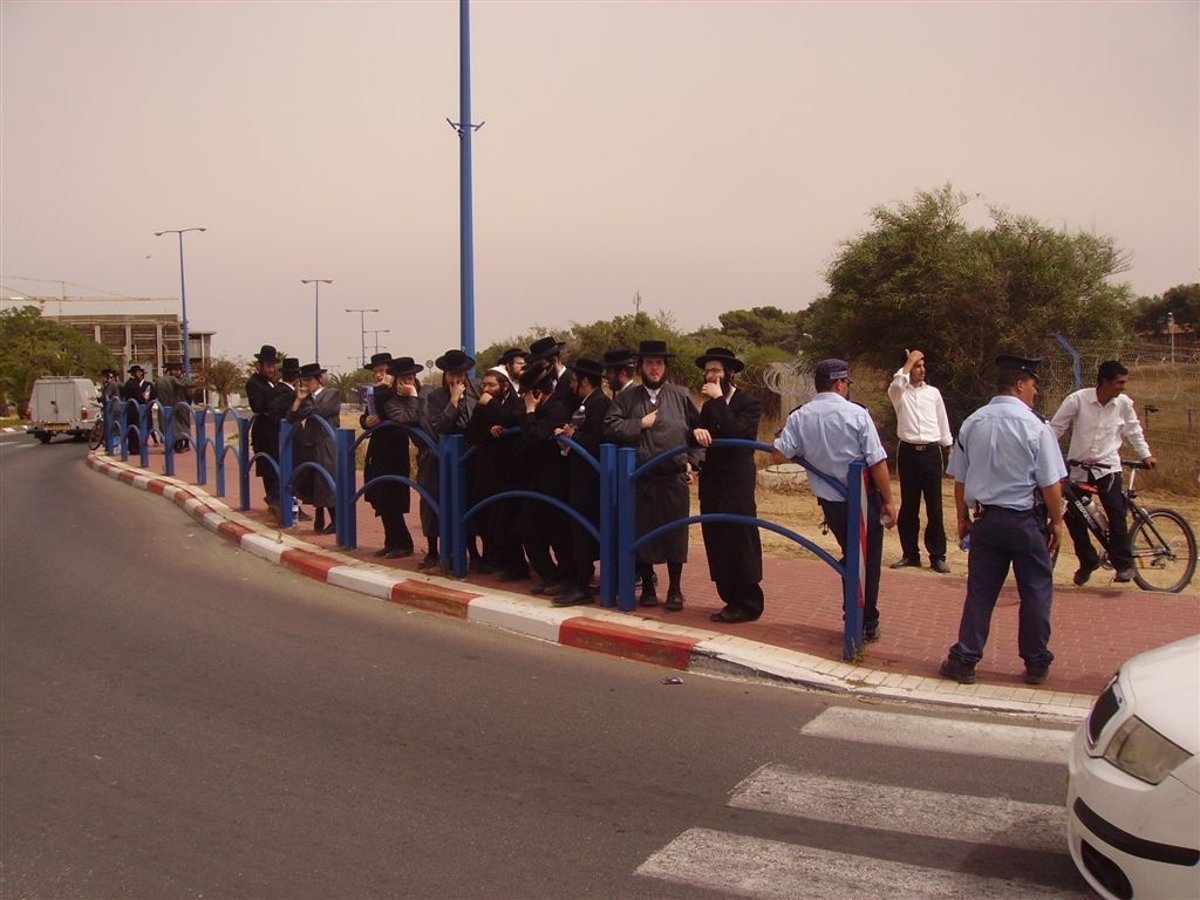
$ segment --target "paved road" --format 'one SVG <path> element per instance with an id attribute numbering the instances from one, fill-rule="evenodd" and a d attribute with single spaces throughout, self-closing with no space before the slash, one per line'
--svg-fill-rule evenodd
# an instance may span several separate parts
<path id="1" fill-rule="evenodd" d="M 167 502 L 86 470 L 83 446 L 0 439 L 0 848 L 0 895 L 16 897 L 608 897 L 1085 896 L 1061 838 L 1064 731 L 1034 725 L 860 704 L 769 686 L 687 676 L 681 685 L 663 685 L 666 670 L 550 645 L 403 609 L 313 582 L 239 552 Z"/>

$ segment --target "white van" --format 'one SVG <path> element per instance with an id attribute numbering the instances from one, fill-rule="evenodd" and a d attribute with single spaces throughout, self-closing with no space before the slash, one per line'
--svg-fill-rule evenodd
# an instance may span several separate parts
<path id="1" fill-rule="evenodd" d="M 26 432 L 35 436 L 43 443 L 48 443 L 54 435 L 69 435 L 79 440 L 86 439 L 101 420 L 101 406 L 98 401 L 99 387 L 88 378 L 63 376 L 47 376 L 35 381 L 30 399 Z"/>

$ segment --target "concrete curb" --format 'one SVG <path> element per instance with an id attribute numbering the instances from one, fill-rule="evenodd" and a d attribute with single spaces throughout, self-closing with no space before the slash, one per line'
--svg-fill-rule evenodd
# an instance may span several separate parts
<path id="1" fill-rule="evenodd" d="M 196 486 L 143 470 L 93 452 L 86 459 L 90 468 L 129 485 L 161 495 L 246 552 L 316 580 L 421 611 L 446 615 L 555 643 L 646 662 L 680 671 L 757 679 L 842 694 L 1046 717 L 1077 721 L 1088 715 L 1093 696 L 1000 685 L 961 685 L 948 680 L 874 670 L 708 630 L 633 619 L 627 614 L 596 608 L 556 609 L 546 601 L 507 592 L 465 590 L 458 581 L 437 575 L 398 575 L 394 569 L 373 565 L 337 552 L 321 549 L 278 529 L 271 529 L 236 511 Z"/>

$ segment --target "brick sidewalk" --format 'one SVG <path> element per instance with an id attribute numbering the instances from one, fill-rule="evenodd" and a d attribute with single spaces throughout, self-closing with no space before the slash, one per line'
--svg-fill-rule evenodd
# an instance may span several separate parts
<path id="1" fill-rule="evenodd" d="M 1056 588 L 1050 646 L 1057 657 L 1048 682 L 1036 690 L 1097 694 L 1125 658 L 1200 631 L 1200 596 L 1148 593 L 1132 585 L 1102 585 L 1085 588 Z M 666 613 L 661 607 L 632 613 L 635 618 L 701 628 L 833 660 L 842 658 L 840 581 L 826 564 L 811 558 L 764 558 L 765 615 L 759 621 L 735 625 L 709 621 L 709 615 L 723 607 L 708 576 L 703 546 L 694 542 L 682 581 L 688 607 L 678 613 Z M 883 639 L 867 647 L 864 666 L 889 673 L 936 677 L 938 666 L 955 639 L 965 588 L 964 575 L 937 575 L 929 571 L 892 571 L 884 567 L 879 604 Z M 980 683 L 1023 687 L 1024 667 L 1016 648 L 1018 596 L 1011 576 L 997 605 L 987 651 L 977 670 Z M 416 513 L 416 492 L 408 522 L 419 551 L 411 558 L 385 561 L 372 555 L 382 544 L 382 527 L 366 502 L 357 504 L 358 550 L 341 552 L 353 558 L 402 571 L 414 571 L 425 547 Z M 245 515 L 265 525 L 275 524 L 264 508 L 261 479 L 251 479 L 251 508 Z M 336 548 L 336 537 L 312 534 L 311 523 L 301 523 L 288 533 L 327 550 Z M 468 582 L 496 590 L 525 593 L 526 582 L 500 584 L 491 576 L 471 575 Z M 176 478 L 193 484 L 195 476 L 195 455 L 176 455 Z M 149 471 L 159 475 L 165 470 L 161 447 L 151 448 Z M 237 486 L 231 465 L 225 501 L 235 507 Z M 208 493 L 215 491 L 214 471 L 210 460 Z"/>

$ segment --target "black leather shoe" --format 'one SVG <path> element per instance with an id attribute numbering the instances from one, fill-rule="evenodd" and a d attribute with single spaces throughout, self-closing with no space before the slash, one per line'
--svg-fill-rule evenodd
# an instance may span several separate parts
<path id="1" fill-rule="evenodd" d="M 1113 580 L 1118 583 L 1127 583 L 1133 581 L 1136 576 L 1136 569 L 1132 567 L 1127 567 L 1118 570 Z"/>
<path id="2" fill-rule="evenodd" d="M 319 533 L 323 534 L 328 535 L 336 534 L 336 524 L 332 522 L 322 529 Z"/>
<path id="3" fill-rule="evenodd" d="M 922 567 L 919 558 L 914 559 L 905 556 L 894 563 L 890 564 L 889 568 L 894 569 L 900 569 L 908 567 Z"/>
<path id="4" fill-rule="evenodd" d="M 950 574 L 950 569 L 945 560 L 941 558 L 931 560 L 930 568 L 934 571 L 941 574 Z"/>
<path id="5" fill-rule="evenodd" d="M 1073 580 L 1074 585 L 1079 586 L 1083 586 L 1089 581 L 1091 576 L 1100 566 L 1085 566 L 1081 565 L 1079 569 L 1074 573 Z"/>
<path id="6" fill-rule="evenodd" d="M 542 593 L 547 596 L 556 597 L 568 595 L 572 592 L 572 585 L 568 582 L 562 581 L 547 583 Z"/>
<path id="7" fill-rule="evenodd" d="M 586 605 L 594 602 L 594 598 L 590 590 L 582 588 L 576 588 L 569 591 L 562 596 L 556 597 L 552 600 L 552 606 L 557 607 L 567 607 L 579 605 Z"/>
<path id="8" fill-rule="evenodd" d="M 414 552 L 412 548 L 399 547 L 390 550 L 384 555 L 389 559 L 394 559 L 411 557 Z"/>
<path id="9" fill-rule="evenodd" d="M 685 598 L 679 590 L 672 590 L 668 592 L 664 607 L 666 611 L 680 611 L 684 608 Z"/>
<path id="10" fill-rule="evenodd" d="M 1049 666 L 1027 666 L 1024 679 L 1027 684 L 1036 685 L 1044 683 L 1048 676 Z"/>
<path id="11" fill-rule="evenodd" d="M 864 629 L 864 643 L 874 643 L 879 641 L 881 637 L 881 628 L 877 625 L 872 628 Z"/>
<path id="12" fill-rule="evenodd" d="M 433 553 L 427 553 L 418 564 L 418 570 L 427 570 L 436 568 L 439 564 L 439 556 Z"/>
<path id="13" fill-rule="evenodd" d="M 941 675 L 962 684 L 974 684 L 976 680 L 975 665 L 964 663 L 949 657 L 941 664 L 940 671 Z"/>
<path id="14" fill-rule="evenodd" d="M 712 615 L 710 618 L 715 621 L 733 624 L 755 621 L 760 617 L 743 608 L 728 606 L 721 611 Z"/>
<path id="15" fill-rule="evenodd" d="M 638 605 L 644 607 L 654 607 L 658 605 L 658 598 L 654 589 L 644 587 L 638 599 Z"/>
<path id="16" fill-rule="evenodd" d="M 391 553 L 393 548 L 385 547 L 379 550 L 374 552 L 374 557 L 384 557 Z"/>

